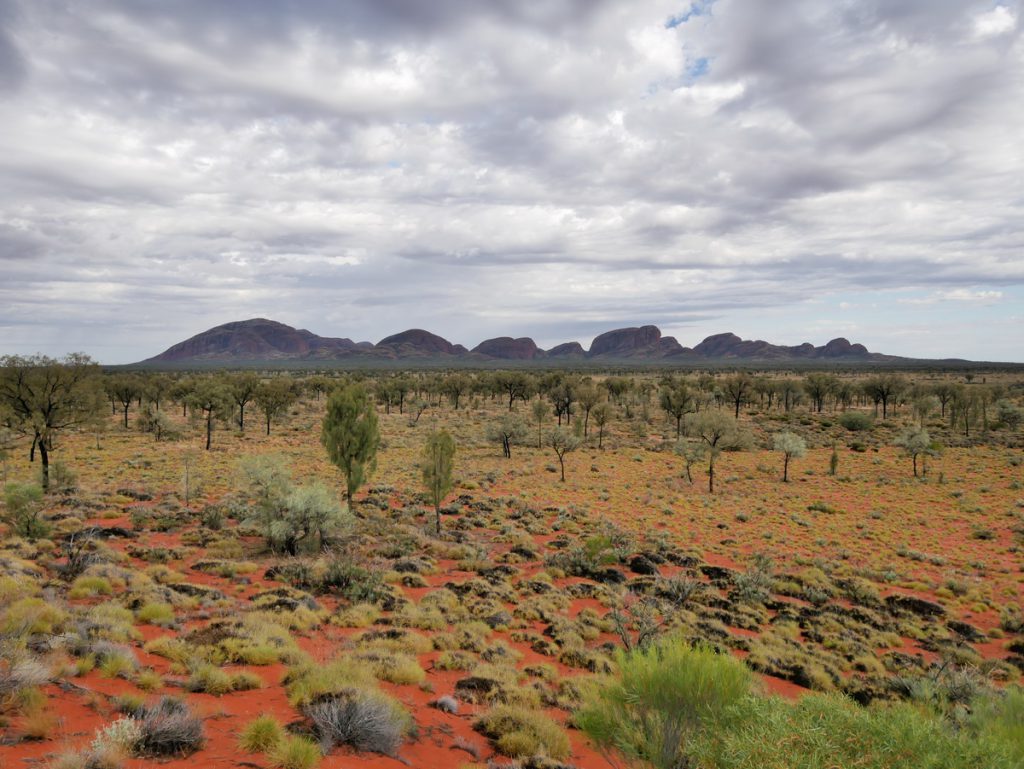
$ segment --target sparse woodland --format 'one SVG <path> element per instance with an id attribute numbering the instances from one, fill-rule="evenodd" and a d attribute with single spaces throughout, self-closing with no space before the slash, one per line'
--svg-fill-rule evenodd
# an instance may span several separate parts
<path id="1" fill-rule="evenodd" d="M 82 356 L 63 360 L 4 358 L 0 367 L 0 445 L 4 487 L 0 549 L 0 766 L 34 765 L 66 769 L 160 766 L 574 767 L 1018 767 L 1024 764 L 1024 376 L 1015 371 L 506 371 L 105 373 Z"/>

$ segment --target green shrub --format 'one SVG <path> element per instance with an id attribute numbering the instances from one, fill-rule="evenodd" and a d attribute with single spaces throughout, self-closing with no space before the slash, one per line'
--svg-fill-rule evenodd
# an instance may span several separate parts
<path id="1" fill-rule="evenodd" d="M 49 524 L 42 516 L 43 494 L 42 488 L 34 484 L 16 483 L 9 483 L 5 488 L 4 496 L 5 508 L 3 519 L 16 534 L 30 540 L 35 540 L 48 536 L 51 528 Z"/>
<path id="2" fill-rule="evenodd" d="M 193 692 L 202 692 L 216 696 L 227 694 L 234 690 L 232 678 L 228 673 L 217 667 L 208 664 L 201 666 L 194 670 L 184 686 L 187 690 Z"/>
<path id="3" fill-rule="evenodd" d="M 750 693 L 752 674 L 739 662 L 703 646 L 692 647 L 681 639 L 670 638 L 646 649 L 616 655 L 620 677 L 601 685 L 576 715 L 575 720 L 578 727 L 600 746 L 617 749 L 631 759 L 650 762 L 656 767 L 667 769 L 687 764 L 683 747 L 687 736 L 703 729 L 727 723 L 732 708 Z"/>
<path id="4" fill-rule="evenodd" d="M 311 769 L 318 764 L 321 758 L 321 752 L 317 744 L 306 737 L 294 735 L 283 737 L 271 751 L 268 757 L 272 766 L 282 769 Z"/>
<path id="5" fill-rule="evenodd" d="M 711 769 L 831 769 L 835 767 L 856 767 L 860 769 L 1008 769 L 1017 765 L 998 746 L 954 732 L 949 724 L 907 704 L 864 708 L 839 695 L 807 695 L 793 705 L 775 698 L 748 697 L 737 710 L 738 722 L 735 727 L 701 735 L 688 745 L 693 764 Z"/>
<path id="6" fill-rule="evenodd" d="M 499 751 L 513 758 L 526 757 L 542 754 L 557 760 L 566 759 L 570 750 L 569 740 L 563 729 L 554 721 L 542 712 L 522 707 L 509 705 L 499 705 L 486 712 L 475 722 L 474 727 L 493 741 Z"/>
<path id="7" fill-rule="evenodd" d="M 90 597 L 102 595 L 108 596 L 113 594 L 113 589 L 109 580 L 103 577 L 95 576 L 80 576 L 74 581 L 69 592 L 68 596 L 73 599 Z"/>
<path id="8" fill-rule="evenodd" d="M 851 432 L 858 432 L 867 431 L 871 429 L 873 425 L 873 420 L 871 416 L 862 412 L 848 411 L 840 415 L 838 421 L 841 426 Z"/>
<path id="9" fill-rule="evenodd" d="M 281 724 L 272 716 L 264 714 L 246 724 L 239 738 L 239 747 L 242 751 L 251 753 L 268 752 L 274 750 L 284 737 L 284 730 Z"/>
<path id="10" fill-rule="evenodd" d="M 175 619 L 175 615 L 173 607 L 169 604 L 163 603 L 147 603 L 138 609 L 136 616 L 138 621 L 143 623 L 157 625 L 169 625 L 173 623 Z"/>
<path id="11" fill-rule="evenodd" d="M 982 739 L 1003 747 L 1018 765 L 1024 766 L 1024 689 L 1019 686 L 1012 686 L 1001 692 L 980 698 L 972 703 L 973 711 L 969 724 L 970 729 Z"/>

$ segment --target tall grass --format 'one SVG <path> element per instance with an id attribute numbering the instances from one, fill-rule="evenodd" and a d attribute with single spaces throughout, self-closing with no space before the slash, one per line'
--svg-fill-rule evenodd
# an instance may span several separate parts
<path id="1" fill-rule="evenodd" d="M 1020 769 L 1024 755 L 1024 691 L 1015 687 L 1002 694 L 980 696 L 972 705 L 974 716 L 963 728 L 927 707 L 909 703 L 863 707 L 840 695 L 808 694 L 795 704 L 751 693 L 750 674 L 739 661 L 671 638 L 647 650 L 619 656 L 620 675 L 601 684 L 576 715 L 576 723 L 603 750 L 664 769 L 692 766 L 714 769 Z"/>
<path id="2" fill-rule="evenodd" d="M 703 646 L 693 647 L 678 641 L 666 641 L 647 648 L 617 655 L 619 677 L 601 685 L 575 717 L 576 724 L 602 749 L 611 749 L 631 759 L 649 762 L 659 769 L 674 769 L 683 764 L 687 742 L 694 733 L 726 722 L 731 715 L 730 709 L 750 692 L 752 674 L 740 664 Z"/>

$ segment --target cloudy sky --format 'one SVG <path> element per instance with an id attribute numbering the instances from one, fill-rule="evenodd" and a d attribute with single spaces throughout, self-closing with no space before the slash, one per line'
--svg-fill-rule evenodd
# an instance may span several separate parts
<path id="1" fill-rule="evenodd" d="M 888 354 L 1024 361 L 1024 9 L 1020 0 L 718 0 L 694 3 L 653 0 L 174 0 L 0 0 L 0 353 L 85 351 L 106 363 L 136 361 L 215 324 L 263 316 L 327 335 L 374 341 L 408 327 L 424 327 L 470 347 L 492 335 L 531 335 L 544 347 L 626 325 L 654 323 L 689 346 L 718 331 L 789 344 L 846 336 Z"/>

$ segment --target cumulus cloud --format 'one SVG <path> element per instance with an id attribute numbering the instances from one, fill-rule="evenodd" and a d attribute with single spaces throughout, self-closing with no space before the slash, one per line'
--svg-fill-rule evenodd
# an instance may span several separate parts
<path id="1" fill-rule="evenodd" d="M 471 346 L 487 336 L 532 334 L 544 345 L 588 336 L 620 324 L 654 322 L 689 345 L 707 328 L 771 338 L 771 328 L 733 325 L 762 308 L 784 309 L 843 292 L 909 290 L 936 301 L 900 302 L 906 327 L 926 326 L 941 299 L 1002 307 L 1024 284 L 1021 124 L 1024 120 L 1024 55 L 1018 2 L 923 0 L 816 2 L 555 0 L 546 3 L 392 0 L 251 3 L 0 0 L 0 170 L 0 333 L 9 352 L 88 350 L 107 361 L 140 359 L 213 324 L 253 316 L 271 317 L 324 334 L 374 340 L 409 326 L 424 326 Z M 895 349 L 886 333 L 857 340 L 895 354 L 966 354 L 978 348 L 966 324 L 959 336 Z M 824 302 L 805 323 L 810 341 L 836 324 Z M 986 355 L 1011 358 L 1024 339 L 1009 339 Z"/>

